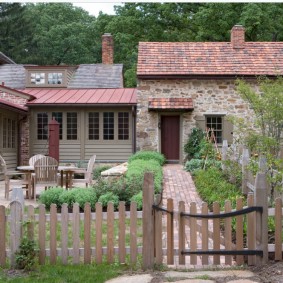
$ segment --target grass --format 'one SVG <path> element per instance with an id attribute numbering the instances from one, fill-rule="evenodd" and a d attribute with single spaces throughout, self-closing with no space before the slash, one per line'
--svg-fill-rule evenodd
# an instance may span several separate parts
<path id="1" fill-rule="evenodd" d="M 105 282 L 105 281 L 123 274 L 129 267 L 126 265 L 121 265 L 116 263 L 114 264 L 102 264 L 98 265 L 94 264 L 86 265 L 52 265 L 39 266 L 38 270 L 28 273 L 22 273 L 16 272 L 12 273 L 13 275 L 8 276 L 6 271 L 0 269 L 0 283 L 4 282 L 19 283 L 41 282 L 42 283 L 78 283 L 76 282 L 90 283 L 94 282 L 97 283 L 101 283 Z"/>

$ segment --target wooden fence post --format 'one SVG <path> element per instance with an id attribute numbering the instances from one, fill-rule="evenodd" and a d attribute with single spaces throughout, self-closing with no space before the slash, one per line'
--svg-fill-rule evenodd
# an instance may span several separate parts
<path id="1" fill-rule="evenodd" d="M 249 161 L 250 157 L 249 154 L 249 150 L 245 148 L 243 149 L 242 160 L 242 193 L 246 195 L 248 194 L 248 189 L 247 185 L 248 179 L 248 172 L 247 168 Z"/>
<path id="2" fill-rule="evenodd" d="M 155 254 L 156 264 L 162 264 L 163 260 L 162 241 L 162 211 L 155 210 L 154 213 L 154 225 L 155 233 L 154 231 L 155 239 Z M 158 194 L 155 199 L 155 205 L 159 205 L 161 201 L 161 196 L 162 195 Z"/>
<path id="3" fill-rule="evenodd" d="M 167 213 L 167 264 L 169 265 L 173 265 L 174 263 L 174 232 L 173 213 L 174 207 L 173 200 L 172 198 L 171 198 L 167 200 L 167 210 L 171 212 L 172 212 L 172 214 Z"/>
<path id="4" fill-rule="evenodd" d="M 152 205 L 154 204 L 154 181 L 152 173 L 147 172 L 144 176 L 143 189 L 143 246 L 142 250 L 143 260 L 143 270 L 152 269 L 154 265 L 154 222 Z"/>
<path id="5" fill-rule="evenodd" d="M 21 202 L 17 200 L 15 200 L 10 203 L 11 226 L 10 227 L 10 246 L 11 254 L 10 259 L 12 268 L 13 266 L 14 268 L 16 264 L 15 257 L 16 259 L 15 254 L 18 250 L 22 237 L 23 231 L 22 227 L 23 215 L 23 210 Z"/>
<path id="6" fill-rule="evenodd" d="M 3 267 L 5 266 L 6 262 L 6 225 L 7 225 L 6 220 L 6 210 L 4 206 L 2 204 L 0 207 L 0 266 Z"/>
<path id="7" fill-rule="evenodd" d="M 221 155 L 222 163 L 222 170 L 224 171 L 226 168 L 225 162 L 227 159 L 228 143 L 228 141 L 227 140 L 223 140 L 222 149 L 222 157 Z"/>
<path id="8" fill-rule="evenodd" d="M 268 206 L 267 181 L 265 173 L 260 172 L 256 174 L 255 187 L 255 205 L 263 208 L 262 214 L 259 212 L 256 213 L 256 241 L 257 249 L 263 251 L 263 257 L 256 256 L 256 264 L 259 265 L 267 263 L 268 259 Z"/>

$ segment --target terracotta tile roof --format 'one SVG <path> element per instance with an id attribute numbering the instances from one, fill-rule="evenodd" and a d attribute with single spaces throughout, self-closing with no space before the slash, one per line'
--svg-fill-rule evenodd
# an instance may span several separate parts
<path id="1" fill-rule="evenodd" d="M 193 100 L 190 98 L 149 98 L 148 103 L 149 107 L 148 105 L 149 110 L 192 110 L 194 109 L 193 104 Z"/>
<path id="2" fill-rule="evenodd" d="M 72 105 L 87 105 L 103 105 L 107 104 L 116 105 L 136 105 L 136 89 L 134 88 L 95 89 L 64 89 L 32 88 L 26 88 L 19 91 L 35 96 L 37 98 L 27 103 L 28 106 L 37 105 L 61 105 L 65 104 Z"/>
<path id="3" fill-rule="evenodd" d="M 146 76 L 163 75 L 175 76 L 180 75 L 186 76 L 205 75 L 283 75 L 283 42 L 244 42 L 244 49 L 234 49 L 230 42 L 140 42 L 139 46 L 137 72 L 138 77 Z"/>

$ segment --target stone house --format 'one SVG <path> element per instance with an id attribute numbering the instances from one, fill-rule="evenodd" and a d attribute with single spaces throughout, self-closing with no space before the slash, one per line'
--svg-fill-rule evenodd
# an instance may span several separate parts
<path id="1" fill-rule="evenodd" d="M 60 150 L 60 162 L 70 162 L 87 161 L 95 152 L 98 162 L 114 162 L 125 161 L 135 150 L 135 130 L 136 88 L 124 88 L 123 79 L 123 64 L 113 64 L 114 46 L 113 39 L 110 34 L 103 34 L 102 39 L 102 64 L 84 64 L 77 66 L 41 66 L 16 64 L 2 53 L 0 55 L 0 101 L 0 154 L 4 156 L 9 168 L 14 168 L 18 165 L 27 164 L 29 157 L 35 154 L 48 154 L 48 124 L 53 117 L 60 123 Z"/>
<path id="2" fill-rule="evenodd" d="M 247 80 L 256 87 L 256 77 L 263 75 L 272 78 L 283 74 L 283 42 L 245 42 L 245 28 L 237 25 L 231 29 L 231 42 L 139 42 L 137 73 L 138 82 L 137 95 L 137 121 L 136 125 L 137 141 L 137 150 L 155 150 L 161 152 L 172 162 L 182 162 L 185 157 L 183 148 L 193 127 L 199 127 L 203 129 L 213 128 L 219 147 L 225 138 L 230 144 L 233 139 L 233 125 L 226 119 L 230 115 L 241 117 L 252 117 L 252 112 L 247 105 L 239 96 L 235 90 L 235 79 L 240 78 Z"/>

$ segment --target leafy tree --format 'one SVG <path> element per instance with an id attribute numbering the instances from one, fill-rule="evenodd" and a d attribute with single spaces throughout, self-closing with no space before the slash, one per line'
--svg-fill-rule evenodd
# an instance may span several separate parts
<path id="1" fill-rule="evenodd" d="M 259 128 L 260 132 L 254 131 L 250 136 L 250 142 L 254 140 L 254 145 L 264 153 L 270 152 L 276 157 L 278 157 L 282 135 L 283 115 L 283 77 L 278 77 L 277 79 L 273 80 L 266 78 L 259 78 L 258 81 L 259 89 L 260 93 L 259 93 L 247 83 L 242 80 L 237 80 L 237 90 L 243 99 L 249 103 L 255 114 L 255 125 Z"/>
<path id="2" fill-rule="evenodd" d="M 236 23 L 245 26 L 246 34 L 246 41 L 278 41 L 283 39 L 283 32 L 282 34 L 283 24 L 282 20 L 283 14 L 283 3 L 207 3 L 200 7 L 194 17 L 194 19 L 198 28 L 196 40 L 215 41 L 230 41 L 230 30 Z"/>
<path id="3" fill-rule="evenodd" d="M 33 38 L 27 53 L 27 57 L 25 59 L 25 63 L 33 63 L 42 65 L 63 64 L 74 64 L 95 62 L 92 52 L 92 25 L 93 17 L 81 8 L 75 7 L 69 3 L 42 3 L 40 4 L 29 4 L 27 7 L 30 21 L 33 23 Z"/>
<path id="4" fill-rule="evenodd" d="M 19 3 L 0 3 L 0 51 L 12 59 L 16 62 L 18 62 L 24 58 L 26 53 L 26 49 L 32 37 L 31 25 L 27 18 L 26 6 Z"/>
<path id="5" fill-rule="evenodd" d="M 256 127 L 253 129 L 246 123 L 242 121 L 238 125 L 242 132 L 243 142 L 253 151 L 262 155 L 266 156 L 267 162 L 267 169 L 266 167 L 267 176 L 271 186 L 271 203 L 274 198 L 274 190 L 278 188 L 282 187 L 283 165 L 283 160 L 280 155 L 283 125 L 283 77 L 279 77 L 273 80 L 266 78 L 258 78 L 259 92 L 258 92 L 251 86 L 242 80 L 237 80 L 237 90 L 243 99 L 248 102 L 255 115 L 254 122 Z M 252 158 L 250 166 L 256 171 L 259 169 L 257 164 L 257 158 Z"/>

